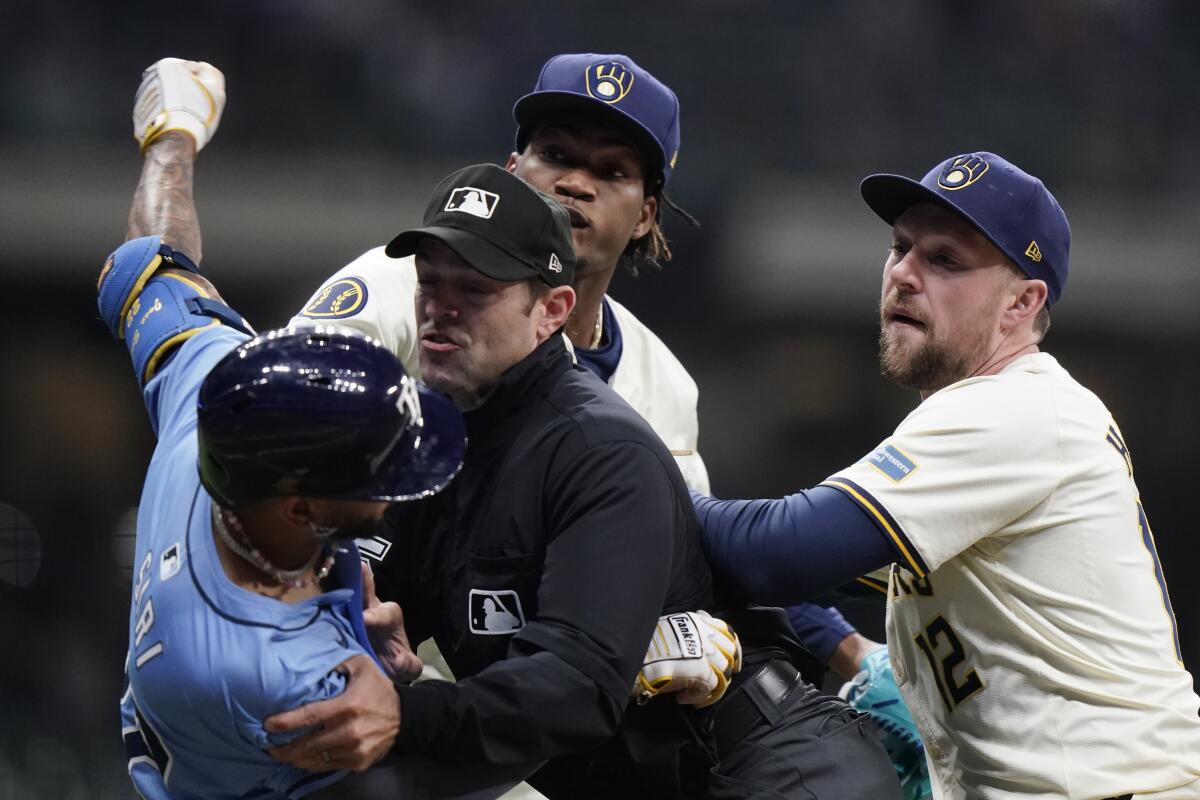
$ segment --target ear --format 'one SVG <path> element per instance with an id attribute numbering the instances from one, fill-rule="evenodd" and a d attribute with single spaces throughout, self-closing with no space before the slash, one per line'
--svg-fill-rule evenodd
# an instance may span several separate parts
<path id="1" fill-rule="evenodd" d="M 639 239 L 649 233 L 652 228 L 657 216 L 658 201 L 658 197 L 654 195 L 647 195 L 644 200 L 639 212 L 638 221 L 631 235 L 630 239 Z"/>
<path id="2" fill-rule="evenodd" d="M 279 498 L 280 504 L 280 514 L 287 523 L 297 526 L 306 526 L 313 521 L 314 515 L 313 505 L 308 498 L 294 495 L 290 495 Z"/>
<path id="3" fill-rule="evenodd" d="M 506 172 L 515 174 L 519 159 L 521 155 L 514 150 L 510 155 L 505 165 Z"/>
<path id="4" fill-rule="evenodd" d="M 539 344 L 547 339 L 565 324 L 576 304 L 576 295 L 573 288 L 569 286 L 562 286 L 553 288 L 538 300 L 543 309 L 543 314 L 537 325 L 537 338 Z"/>
<path id="5" fill-rule="evenodd" d="M 1048 296 L 1048 290 L 1045 282 L 1037 279 L 1015 280 L 1011 286 L 1012 292 L 1008 307 L 1003 311 L 1001 319 L 1001 330 L 1007 332 L 1028 325 L 1032 327 L 1033 321 L 1040 309 L 1044 306 Z"/>

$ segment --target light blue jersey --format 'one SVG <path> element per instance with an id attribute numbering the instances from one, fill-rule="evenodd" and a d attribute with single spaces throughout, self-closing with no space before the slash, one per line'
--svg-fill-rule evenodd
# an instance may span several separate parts
<path id="1" fill-rule="evenodd" d="M 276 713 L 341 693 L 346 678 L 332 669 L 350 656 L 371 652 L 363 626 L 359 557 L 352 544 L 339 554 L 329 581 L 340 588 L 292 605 L 242 589 L 228 579 L 219 560 L 211 527 L 212 501 L 200 484 L 197 468 L 197 394 L 204 377 L 223 356 L 249 337 L 228 328 L 216 327 L 186 340 L 169 364 L 146 387 L 144 398 L 159 441 L 149 468 L 138 513 L 125 692 L 121 700 L 122 727 L 133 784 L 145 800 L 302 797 L 345 776 L 344 772 L 314 774 L 274 761 L 265 750 L 287 740 L 264 731 L 262 721 Z"/>

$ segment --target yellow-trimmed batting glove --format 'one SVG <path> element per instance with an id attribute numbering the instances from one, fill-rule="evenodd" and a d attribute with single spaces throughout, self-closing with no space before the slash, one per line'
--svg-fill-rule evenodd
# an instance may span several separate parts
<path id="1" fill-rule="evenodd" d="M 158 138 L 169 131 L 183 131 L 195 140 L 197 154 L 216 132 L 226 100 L 224 77 L 220 70 L 205 62 L 186 61 L 178 58 L 163 58 L 143 71 L 142 81 L 135 97 L 132 119 L 134 136 L 143 151 Z"/>
<path id="2" fill-rule="evenodd" d="M 742 652 L 740 642 L 735 632 L 723 621 L 702 610 L 663 615 L 659 619 L 632 692 L 639 705 L 660 694 L 674 693 L 678 703 L 704 707 L 716 702 L 723 696 L 733 675 L 742 668 Z"/>

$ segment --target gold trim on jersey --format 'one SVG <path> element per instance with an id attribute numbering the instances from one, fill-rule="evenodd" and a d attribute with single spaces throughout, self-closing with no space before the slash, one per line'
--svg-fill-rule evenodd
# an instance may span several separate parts
<path id="1" fill-rule="evenodd" d="M 862 585 L 886 595 L 888 594 L 888 583 L 866 576 L 860 576 L 854 580 Z"/>
<path id="2" fill-rule="evenodd" d="M 906 565 L 918 578 L 925 578 L 927 571 L 922 560 L 901 529 L 884 508 L 864 489 L 844 478 L 832 478 L 824 481 L 822 485 L 827 485 L 842 491 L 858 503 L 876 523 L 879 528 L 889 537 L 898 552 L 905 559 Z"/>

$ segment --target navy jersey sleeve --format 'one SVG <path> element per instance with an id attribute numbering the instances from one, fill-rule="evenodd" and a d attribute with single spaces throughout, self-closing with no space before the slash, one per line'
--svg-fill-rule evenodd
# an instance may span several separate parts
<path id="1" fill-rule="evenodd" d="M 511 641 L 506 658 L 455 684 L 432 681 L 401 687 L 402 719 L 398 746 L 448 758 L 496 764 L 530 763 L 597 746 L 615 734 L 651 634 L 666 597 L 679 531 L 687 531 L 692 510 L 674 487 L 661 457 L 640 443 L 621 442 L 593 446 L 571 464 L 555 471 L 547 502 L 548 541 L 537 599 L 538 612 Z"/>
<path id="2" fill-rule="evenodd" d="M 820 593 L 894 561 L 898 555 L 892 543 L 884 537 L 859 506 L 833 487 L 821 486 L 776 500 L 718 500 L 693 492 L 692 498 L 703 529 L 705 546 L 715 569 L 755 602 L 770 605 L 791 605 L 813 598 Z"/>
<path id="3" fill-rule="evenodd" d="M 845 619 L 837 608 L 825 607 L 812 603 L 803 603 L 785 608 L 790 623 L 797 636 L 809 651 L 823 664 L 828 664 L 839 643 L 848 636 L 856 632 L 855 628 Z"/>

